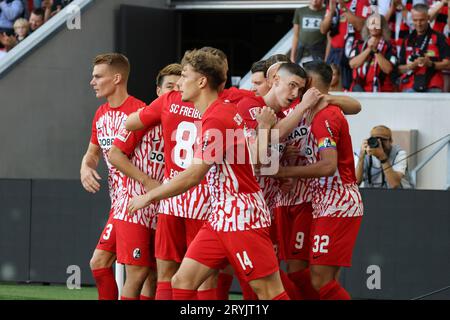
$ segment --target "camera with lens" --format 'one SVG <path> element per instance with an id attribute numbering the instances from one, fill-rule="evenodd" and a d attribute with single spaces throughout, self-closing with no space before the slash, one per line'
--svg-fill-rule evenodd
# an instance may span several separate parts
<path id="1" fill-rule="evenodd" d="M 367 142 L 369 147 L 372 148 L 377 148 L 379 147 L 379 143 L 378 138 L 374 137 L 369 137 L 371 138 L 368 138 Z"/>

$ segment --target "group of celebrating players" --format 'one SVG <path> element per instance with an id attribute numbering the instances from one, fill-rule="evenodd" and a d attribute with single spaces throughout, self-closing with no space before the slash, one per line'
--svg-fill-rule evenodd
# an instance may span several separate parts
<path id="1" fill-rule="evenodd" d="M 361 109 L 360 103 L 349 96 L 332 96 L 328 92 L 332 76 L 331 67 L 320 61 L 309 63 L 302 68 L 281 54 L 253 64 L 252 91 L 234 88 L 224 89 L 228 70 L 227 56 L 220 50 L 209 46 L 186 52 L 180 64 L 171 64 L 161 70 L 157 78 L 157 99 L 148 105 L 128 94 L 127 88 L 130 66 L 126 57 L 115 53 L 99 55 L 94 59 L 92 85 L 97 97 L 108 101 L 98 109 L 93 120 L 91 139 L 80 169 L 82 186 L 92 194 L 100 189 L 100 176 L 96 170 L 102 154 L 109 168 L 108 182 L 112 209 L 90 263 L 100 299 L 118 299 L 118 290 L 112 266 L 115 261 L 125 265 L 126 277 L 120 300 L 227 300 L 233 277 L 239 280 L 245 300 L 286 300 L 351 299 L 339 282 L 340 267 L 349 267 L 363 212 L 363 206 L 356 182 L 352 146 L 347 122 L 343 114 L 357 114 Z M 287 271 L 280 270 L 280 261 L 286 261 Z"/>

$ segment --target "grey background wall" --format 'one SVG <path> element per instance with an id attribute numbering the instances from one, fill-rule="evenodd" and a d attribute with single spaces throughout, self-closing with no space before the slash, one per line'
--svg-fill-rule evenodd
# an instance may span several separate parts
<path id="1" fill-rule="evenodd" d="M 81 30 L 69 30 L 63 27 L 42 46 L 37 48 L 0 79 L 0 138 L 0 178 L 48 178 L 62 179 L 79 177 L 80 162 L 89 141 L 91 122 L 96 109 L 101 103 L 95 97 L 89 85 L 91 78 L 91 61 L 97 54 L 115 50 L 115 16 L 121 4 L 157 7 L 162 8 L 166 7 L 166 0 L 97 0 L 81 15 Z"/>

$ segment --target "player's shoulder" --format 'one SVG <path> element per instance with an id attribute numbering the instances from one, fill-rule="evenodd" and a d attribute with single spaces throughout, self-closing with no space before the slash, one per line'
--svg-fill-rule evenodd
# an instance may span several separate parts
<path id="1" fill-rule="evenodd" d="M 345 118 L 342 111 L 338 106 L 330 104 L 318 112 L 314 118 L 313 122 L 326 121 L 340 122 L 341 121 Z"/>
<path id="2" fill-rule="evenodd" d="M 264 100 L 262 97 L 258 96 L 255 96 L 251 97 L 245 97 L 241 100 L 240 100 L 238 104 L 238 108 L 247 109 L 249 109 L 253 107 L 263 107 L 265 104 Z"/>
<path id="3" fill-rule="evenodd" d="M 244 89 L 242 89 L 234 87 L 229 87 L 231 88 L 225 89 L 220 93 L 220 98 L 224 101 L 226 102 L 237 103 L 246 97 L 255 97 L 254 92 Z"/>

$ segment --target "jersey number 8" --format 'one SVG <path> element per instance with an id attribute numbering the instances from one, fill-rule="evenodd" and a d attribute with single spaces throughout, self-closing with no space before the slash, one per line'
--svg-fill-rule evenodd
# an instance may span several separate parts
<path id="1" fill-rule="evenodd" d="M 191 164 L 194 154 L 193 147 L 196 140 L 197 134 L 197 128 L 194 123 L 185 121 L 183 121 L 178 125 L 175 138 L 176 142 L 173 155 L 174 163 L 181 168 L 185 169 Z M 189 134 L 187 139 L 183 139 L 185 131 Z M 184 158 L 180 158 L 182 153 L 184 154 Z"/>

